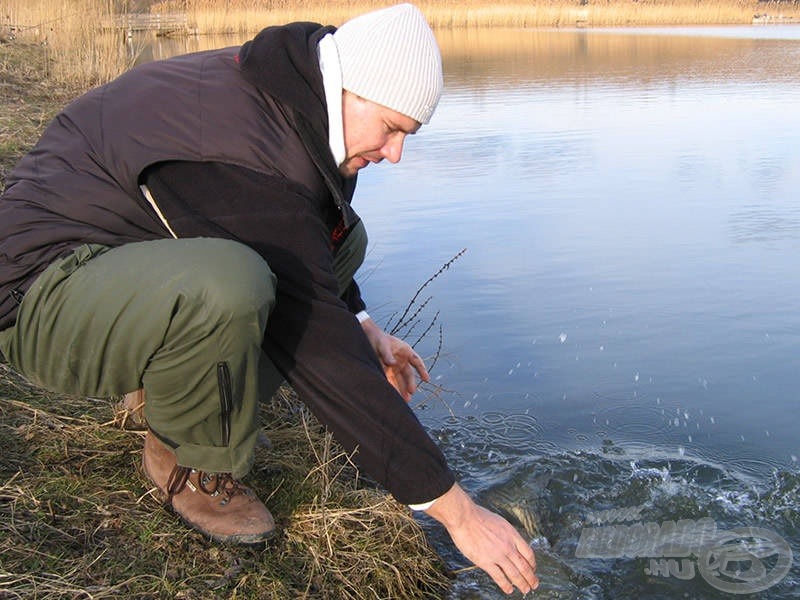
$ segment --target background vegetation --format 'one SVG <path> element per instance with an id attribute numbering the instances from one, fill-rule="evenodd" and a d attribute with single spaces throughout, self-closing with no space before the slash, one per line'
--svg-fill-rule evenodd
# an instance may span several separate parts
<path id="1" fill-rule="evenodd" d="M 47 75 L 60 81 L 78 82 L 88 85 L 107 80 L 129 67 L 136 54 L 119 40 L 124 31 L 112 29 L 117 16 L 131 12 L 186 15 L 185 34 L 255 33 L 265 26 L 297 20 L 307 20 L 337 25 L 357 14 L 395 2 L 384 0 L 106 0 L 1 0 L 0 5 L 0 40 L 13 36 L 45 46 Z M 493 2 L 479 0 L 468 2 L 457 0 L 417 0 L 417 4 L 435 28 L 488 27 L 582 27 L 752 23 L 755 18 L 771 22 L 793 22 L 800 19 L 800 2 L 772 0 L 547 0 Z"/>
<path id="2" fill-rule="evenodd" d="M 482 0 L 464 2 L 459 0 L 416 0 L 415 4 L 422 10 L 433 27 L 540 27 L 621 26 L 751 23 L 755 15 L 770 10 L 785 16 L 800 15 L 800 6 L 793 2 L 775 3 L 745 0 L 546 0 L 493 2 Z M 317 0 L 259 2 L 254 0 L 227 2 L 223 0 L 166 0 L 151 5 L 151 10 L 164 12 L 185 11 L 200 32 L 249 32 L 255 23 L 279 23 L 294 20 L 310 20 L 337 25 L 356 14 L 394 3 L 374 0 L 334 0 L 325 2 Z"/>

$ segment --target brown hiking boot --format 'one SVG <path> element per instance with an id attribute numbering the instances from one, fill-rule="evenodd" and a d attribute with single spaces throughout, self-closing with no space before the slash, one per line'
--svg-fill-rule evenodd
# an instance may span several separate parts
<path id="1" fill-rule="evenodd" d="M 167 497 L 167 503 L 189 525 L 217 541 L 244 544 L 255 544 L 265 541 L 273 534 L 275 527 L 272 515 L 263 503 L 257 498 L 252 490 L 233 478 L 230 474 L 212 474 L 177 465 L 175 454 L 149 430 L 145 438 L 143 457 L 144 472 Z"/>

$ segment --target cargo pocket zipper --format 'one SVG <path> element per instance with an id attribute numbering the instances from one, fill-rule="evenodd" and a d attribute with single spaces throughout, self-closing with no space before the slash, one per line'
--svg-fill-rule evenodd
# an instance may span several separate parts
<path id="1" fill-rule="evenodd" d="M 230 441 L 230 422 L 233 405 L 231 379 L 230 372 L 227 362 L 220 362 L 217 366 L 217 371 L 219 390 L 221 414 L 221 424 L 222 442 L 223 446 L 228 446 Z"/>

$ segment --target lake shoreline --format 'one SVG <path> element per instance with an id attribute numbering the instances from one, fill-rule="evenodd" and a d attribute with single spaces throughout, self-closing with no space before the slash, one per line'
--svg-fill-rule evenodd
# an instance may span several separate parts
<path id="1" fill-rule="evenodd" d="M 28 42 L 47 46 L 48 77 L 57 81 L 89 87 L 112 79 L 135 64 L 137 48 L 136 37 L 142 34 L 171 37 L 258 33 L 263 27 L 295 21 L 308 21 L 337 25 L 360 13 L 391 4 L 380 0 L 337 0 L 333 1 L 301 0 L 292 3 L 209 0 L 169 0 L 158 2 L 139 2 L 137 11 L 121 11 L 105 0 L 83 0 L 82 11 L 56 0 L 7 0 L 4 22 L 0 23 L 0 43 Z M 800 3 L 779 1 L 764 2 L 757 0 L 712 0 L 708 2 L 644 0 L 634 2 L 597 0 L 536 0 L 530 3 L 516 2 L 493 3 L 482 1 L 467 4 L 448 0 L 420 0 L 417 4 L 436 31 L 496 28 L 585 28 L 715 25 L 774 25 L 800 23 Z"/>

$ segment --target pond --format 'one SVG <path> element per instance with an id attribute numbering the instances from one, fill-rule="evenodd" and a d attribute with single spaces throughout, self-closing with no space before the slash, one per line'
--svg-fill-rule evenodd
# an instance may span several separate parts
<path id="1" fill-rule="evenodd" d="M 370 231 L 370 250 L 360 280 L 374 318 L 385 323 L 396 319 L 418 288 L 464 248 L 465 252 L 421 291 L 416 303 L 431 297 L 409 338 L 412 342 L 435 319 L 418 348 L 435 361 L 432 383 L 416 402 L 421 419 L 441 444 L 465 486 L 524 528 L 533 514 L 539 531 L 529 532 L 539 556 L 543 598 L 720 598 L 763 590 L 761 598 L 796 597 L 800 574 L 790 567 L 800 548 L 797 406 L 800 377 L 800 201 L 800 26 L 773 26 L 608 30 L 493 30 L 438 32 L 446 69 L 446 92 L 431 123 L 407 141 L 402 162 L 363 170 L 354 204 Z M 468 570 L 456 578 L 452 598 L 504 598 L 482 574 Z M 441 541 L 442 531 L 424 522 L 452 569 L 468 566 Z M 702 534 L 709 521 L 715 528 L 716 550 Z M 683 520 L 683 535 L 672 535 L 671 524 Z M 630 548 L 633 539 L 652 542 L 650 548 Z"/>

